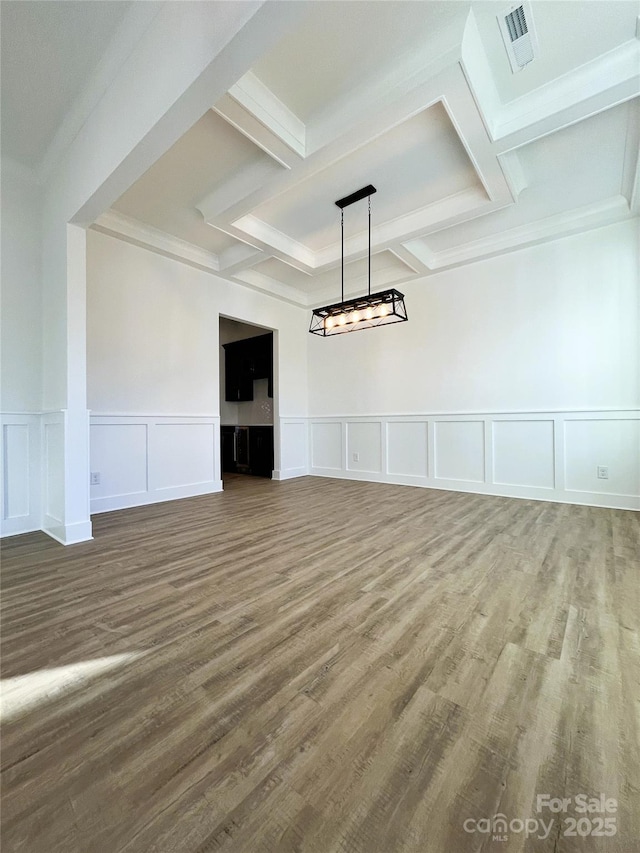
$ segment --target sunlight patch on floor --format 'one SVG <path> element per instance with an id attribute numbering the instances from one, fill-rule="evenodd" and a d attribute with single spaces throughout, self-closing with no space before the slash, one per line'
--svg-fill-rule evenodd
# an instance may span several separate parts
<path id="1" fill-rule="evenodd" d="M 32 673 L 0 680 L 0 721 L 5 722 L 21 716 L 39 706 L 75 689 L 112 670 L 140 657 L 145 652 L 129 652 L 48 669 L 39 670 Z"/>

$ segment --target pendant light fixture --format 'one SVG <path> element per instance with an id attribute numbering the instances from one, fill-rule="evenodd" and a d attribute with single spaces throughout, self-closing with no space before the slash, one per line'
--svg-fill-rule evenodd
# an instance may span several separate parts
<path id="1" fill-rule="evenodd" d="M 371 195 L 377 192 L 375 186 L 369 185 L 334 203 L 341 209 L 341 302 L 315 309 L 312 314 L 309 332 L 324 337 L 408 320 L 403 294 L 393 288 L 372 294 L 371 289 Z M 344 208 L 366 198 L 368 199 L 368 294 L 345 301 L 344 296 Z"/>

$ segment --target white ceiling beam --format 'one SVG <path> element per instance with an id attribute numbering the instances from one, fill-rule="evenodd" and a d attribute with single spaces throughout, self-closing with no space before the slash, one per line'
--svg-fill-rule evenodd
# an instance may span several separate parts
<path id="1" fill-rule="evenodd" d="M 161 9 L 162 3 L 144 2 L 130 4 L 121 22 L 102 56 L 64 117 L 48 147 L 37 169 L 41 181 L 46 182 L 52 174 L 65 151 L 69 147 L 87 119 L 117 75 L 122 65 L 129 57 Z"/>
<path id="2" fill-rule="evenodd" d="M 640 95 L 640 41 L 632 39 L 615 49 L 545 85 L 503 106 L 493 126 L 494 137 L 500 152 L 516 148 L 597 114 Z"/>
<path id="3" fill-rule="evenodd" d="M 528 185 L 528 181 L 522 166 L 520 156 L 516 150 L 512 150 L 498 155 L 498 160 L 509 185 L 513 198 L 517 200 L 520 194 Z"/>
<path id="4" fill-rule="evenodd" d="M 51 181 L 51 197 L 55 197 L 64 220 L 90 225 L 202 116 L 211 103 L 220 97 L 308 11 L 306 3 L 264 3 L 260 2 L 228 3 L 213 0 L 207 3 L 162 3 L 160 10 L 67 150 Z"/>
<path id="5" fill-rule="evenodd" d="M 277 250 L 293 260 L 310 268 L 315 268 L 315 254 L 306 246 L 283 233 L 266 222 L 252 215 L 248 215 L 232 223 L 234 227 L 256 240 Z"/>
<path id="6" fill-rule="evenodd" d="M 219 270 L 227 276 L 233 276 L 237 271 L 251 267 L 269 257 L 265 252 L 246 244 L 239 243 L 230 247 L 219 255 Z"/>
<path id="7" fill-rule="evenodd" d="M 231 208 L 240 201 L 244 200 L 275 175 L 281 171 L 281 167 L 273 161 L 265 160 L 260 160 L 249 164 L 230 176 L 223 182 L 210 191 L 196 206 L 208 224 L 214 224 Z"/>
<path id="8" fill-rule="evenodd" d="M 278 133 L 261 122 L 250 110 L 227 93 L 217 100 L 212 109 L 230 124 L 285 169 L 291 169 L 303 158 L 289 146 Z"/>
<path id="9" fill-rule="evenodd" d="M 634 109 L 630 109 L 627 130 L 622 174 L 621 193 L 627 199 L 631 212 L 636 215 L 640 214 L 640 103 Z"/>
<path id="10" fill-rule="evenodd" d="M 398 243 L 388 250 L 400 260 L 412 272 L 417 275 L 425 274 L 428 270 L 428 267 L 421 258 L 415 254 L 403 243 Z"/>
<path id="11" fill-rule="evenodd" d="M 231 87 L 228 94 L 293 150 L 300 157 L 304 158 L 306 154 L 306 129 L 305 125 L 253 72 L 249 71 L 235 84 Z"/>
<path id="12" fill-rule="evenodd" d="M 388 105 L 387 110 L 378 110 L 364 122 L 296 164 L 290 171 L 278 173 L 226 210 L 225 219 L 232 220 L 234 229 L 255 241 L 259 241 L 310 269 L 320 269 L 336 261 L 338 249 L 337 243 L 316 258 L 316 253 L 273 228 L 252 213 L 262 203 L 299 185 L 375 139 L 436 103 L 442 102 L 487 194 L 471 189 L 464 194 L 439 201 L 425 210 L 388 224 L 384 239 L 379 228 L 377 240 L 393 241 L 402 236 L 402 228 L 408 228 L 411 232 L 428 231 L 441 219 L 447 223 L 465 213 L 466 219 L 473 209 L 482 214 L 514 202 L 514 196 L 497 159 L 458 61 L 453 65 Z M 225 226 L 220 216 L 212 216 L 211 196 L 198 205 L 208 223 L 217 227 Z M 361 251 L 360 244 L 348 246 L 350 253 Z"/>

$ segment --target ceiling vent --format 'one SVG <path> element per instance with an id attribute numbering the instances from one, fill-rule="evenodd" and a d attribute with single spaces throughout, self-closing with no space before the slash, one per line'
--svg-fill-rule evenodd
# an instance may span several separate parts
<path id="1" fill-rule="evenodd" d="M 511 6 L 497 17 L 498 21 L 513 73 L 521 71 L 524 67 L 534 60 L 538 53 L 538 46 L 534 28 L 531 8 L 528 2 L 524 2 L 518 5 Z"/>

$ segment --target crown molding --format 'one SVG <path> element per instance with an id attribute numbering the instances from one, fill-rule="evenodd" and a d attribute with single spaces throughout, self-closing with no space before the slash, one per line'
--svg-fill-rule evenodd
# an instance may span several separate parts
<path id="1" fill-rule="evenodd" d="M 126 215 L 113 210 L 109 210 L 97 219 L 91 228 L 104 233 L 124 239 L 129 242 L 148 248 L 160 254 L 179 260 L 209 272 L 220 272 L 219 259 L 217 255 L 185 241 L 175 237 Z"/>
<path id="2" fill-rule="evenodd" d="M 426 250 L 422 256 L 424 260 L 430 258 L 430 267 L 433 271 L 456 265 L 472 262 L 490 255 L 499 254 L 550 240 L 557 239 L 612 223 L 628 217 L 630 213 L 628 202 L 623 196 L 619 195 L 607 200 L 552 216 L 484 238 L 463 244 L 441 252 L 434 252 L 422 241 Z M 418 251 L 418 247 L 412 246 L 409 251 Z"/>
<path id="3" fill-rule="evenodd" d="M 237 272 L 233 277 L 231 281 L 272 297 L 278 298 L 296 306 L 306 308 L 307 304 L 305 294 L 299 289 L 283 283 L 255 269 L 251 268 Z"/>

